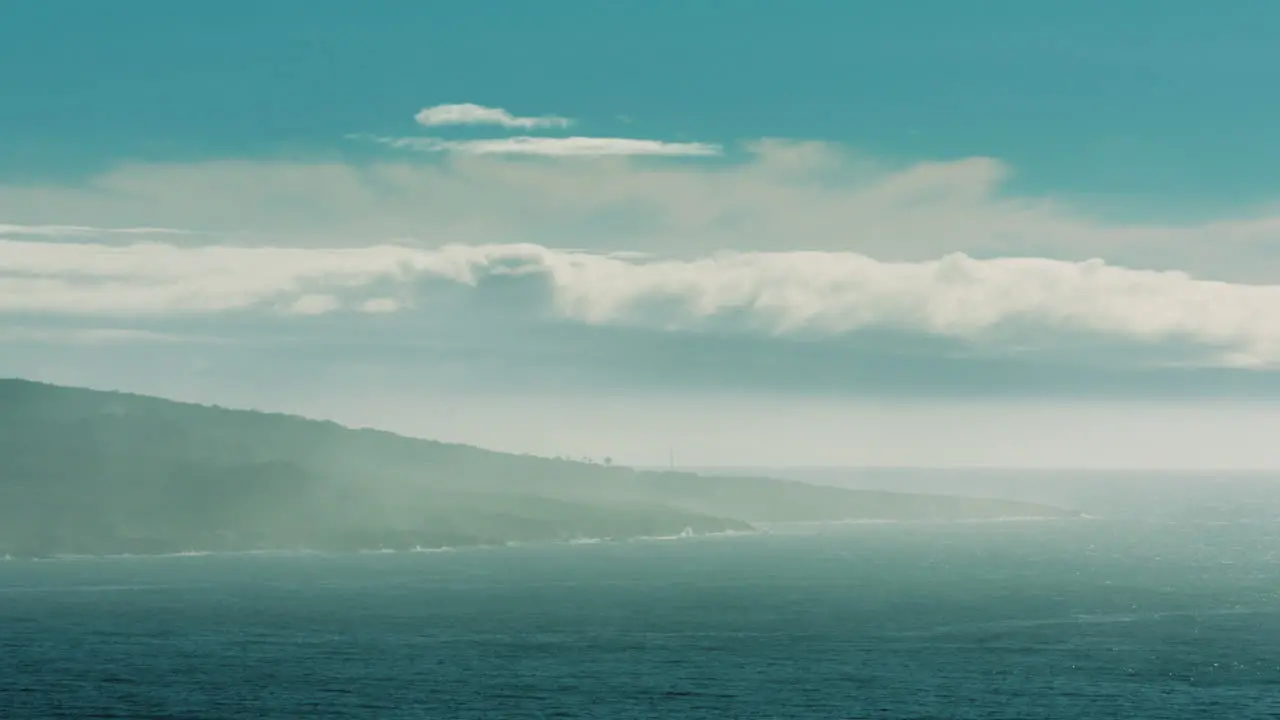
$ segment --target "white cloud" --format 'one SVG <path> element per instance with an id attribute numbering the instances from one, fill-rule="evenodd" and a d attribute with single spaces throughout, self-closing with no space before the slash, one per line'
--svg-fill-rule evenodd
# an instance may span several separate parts
<path id="1" fill-rule="evenodd" d="M 1280 276 L 1280 215 L 1265 210 L 1182 224 L 1106 221 L 1049 198 L 1009 195 L 1001 187 L 1011 168 L 989 157 L 890 166 L 828 144 L 773 141 L 752 144 L 747 154 L 709 162 L 649 163 L 626 157 L 602 157 L 590 162 L 530 162 L 521 157 L 449 153 L 426 160 L 415 157 L 361 164 L 248 161 L 126 165 L 72 186 L 0 186 L 0 217 L 5 221 L 104 227 L 156 226 L 200 228 L 208 234 L 183 238 L 183 244 L 215 242 L 334 247 L 387 241 L 425 247 L 523 242 L 606 251 L 638 251 L 690 258 L 725 250 L 854 252 L 883 260 L 922 261 L 960 251 L 976 257 L 1008 255 L 1084 260 L 1095 257 L 1130 266 L 1189 270 L 1200 276 L 1263 283 Z"/>
<path id="2" fill-rule="evenodd" d="M 1069 333 L 1088 333 L 1136 343 L 1185 342 L 1205 346 L 1220 365 L 1280 366 L 1280 285 L 1250 285 L 1200 280 L 1183 273 L 1128 269 L 1095 261 L 1077 262 L 1032 258 L 975 259 L 957 254 L 925 262 L 881 262 L 859 254 L 834 252 L 720 253 L 690 260 L 652 260 L 550 249 L 536 245 L 448 246 L 434 250 L 392 245 L 342 249 L 178 247 L 152 243 L 117 248 L 99 244 L 0 241 L 0 313 L 95 315 L 210 313 L 272 306 L 297 314 L 325 314 L 350 305 L 369 313 L 399 310 L 386 297 L 387 284 L 407 289 L 431 281 L 470 285 L 483 294 L 493 281 L 517 276 L 541 279 L 548 305 L 565 319 L 593 325 L 628 325 L 695 331 L 711 328 L 770 334 L 804 334 L 835 337 L 871 328 L 899 329 L 968 340 L 998 350 L 1026 341 Z"/>
<path id="3" fill-rule="evenodd" d="M 288 303 L 283 309 L 286 314 L 304 316 L 324 315 L 333 312 L 341 307 L 341 301 L 332 295 L 311 293 L 302 295 Z"/>
<path id="4" fill-rule="evenodd" d="M 370 137 L 373 141 L 396 148 L 427 152 L 451 152 L 478 155 L 524 155 L 550 157 L 636 156 L 704 157 L 720 155 L 723 150 L 719 145 L 695 142 L 669 142 L 646 139 L 594 137 L 567 137 L 559 138 L 519 136 L 506 138 L 457 141 L 434 137 Z"/>
<path id="5" fill-rule="evenodd" d="M 1003 187 L 1012 170 L 996 159 L 980 158 L 889 165 L 830 144 L 764 140 L 726 158 L 655 163 L 628 156 L 598 157 L 589 162 L 531 162 L 525 157 L 456 153 L 354 164 L 252 161 L 129 164 L 70 186 L 0 186 L 0 219 L 14 223 L 120 228 L 145 226 L 200 228 L 205 234 L 181 237 L 185 246 L 217 242 L 251 245 L 341 247 L 389 242 L 418 247 L 527 243 L 601 251 L 637 251 L 690 259 L 723 250 L 852 252 L 887 261 L 924 261 L 960 251 L 974 257 L 1015 256 L 1084 261 L 1094 256 L 1132 267 L 1188 270 L 1200 277 L 1268 283 L 1280 276 L 1280 217 L 1274 207 L 1181 223 L 1106 220 L 1049 197 L 1012 195 Z M 110 235 L 120 245 L 130 236 Z"/>
<path id="6" fill-rule="evenodd" d="M 337 308 L 336 300 L 328 296 L 343 288 L 361 288 L 378 279 L 403 277 L 406 273 L 450 269 L 433 264 L 433 259 L 409 248 L 303 249 L 208 246 L 188 249 L 159 243 L 136 244 L 127 247 L 83 242 L 49 242 L 0 241 L 0 313 L 59 313 L 76 315 L 156 315 L 173 313 L 208 313 L 250 308 L 276 301 L 286 312 L 298 314 L 326 313 Z M 434 263 L 447 263 L 449 258 L 440 258 Z"/>
<path id="7" fill-rule="evenodd" d="M 383 314 L 394 313 L 400 310 L 401 306 L 399 302 L 392 298 L 371 298 L 361 303 L 360 310 L 365 313 L 374 314 Z"/>
<path id="8" fill-rule="evenodd" d="M 182 235 L 197 234 L 189 230 L 154 227 L 140 227 L 106 228 L 71 225 L 24 225 L 0 223 L 0 237 L 54 237 L 120 235 Z"/>
<path id="9" fill-rule="evenodd" d="M 0 328 L 0 341 L 8 343 L 29 343 L 59 345 L 96 345 L 124 343 L 177 343 L 210 342 L 203 338 L 128 328 L 56 328 L 19 326 Z"/>
<path id="10" fill-rule="evenodd" d="M 509 128 L 528 129 L 551 128 L 564 128 L 572 124 L 572 119 L 556 116 L 516 116 L 501 108 L 488 107 L 470 103 L 443 104 L 423 109 L 415 115 L 415 119 L 419 124 L 430 127 L 457 125 L 494 125 Z"/>

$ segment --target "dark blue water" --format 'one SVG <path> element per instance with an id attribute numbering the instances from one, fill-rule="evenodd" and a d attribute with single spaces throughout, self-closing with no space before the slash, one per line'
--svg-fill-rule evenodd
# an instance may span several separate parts
<path id="1" fill-rule="evenodd" d="M 571 546 L 333 557 L 320 555 L 86 559 L 0 562 L 0 718 L 1091 718 L 1280 718 L 1280 530 L 1267 523 L 1189 524 L 1074 521 L 938 525 L 859 525 L 802 534 Z"/>

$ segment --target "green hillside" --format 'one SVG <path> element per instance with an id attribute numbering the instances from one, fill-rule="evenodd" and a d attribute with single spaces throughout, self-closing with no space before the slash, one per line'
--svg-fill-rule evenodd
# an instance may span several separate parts
<path id="1" fill-rule="evenodd" d="M 563 540 L 585 537 L 640 537 L 750 529 L 753 522 L 855 519 L 950 519 L 1065 515 L 1065 510 L 1023 503 L 836 489 L 763 478 L 714 478 L 678 473 L 648 473 L 584 463 L 499 453 L 288 416 L 194 405 L 141 396 L 53 386 L 18 380 L 0 380 L 0 556 L 305 548 L 337 550 L 455 546 Z"/>

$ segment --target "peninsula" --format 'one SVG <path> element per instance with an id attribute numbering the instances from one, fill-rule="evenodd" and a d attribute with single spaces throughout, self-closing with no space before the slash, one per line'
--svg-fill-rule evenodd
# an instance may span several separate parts
<path id="1" fill-rule="evenodd" d="M 1073 516 L 1071 511 L 1031 503 L 874 491 L 857 491 L 758 477 L 705 477 L 687 473 L 641 471 L 592 463 L 508 454 L 285 415 L 188 404 L 151 397 L 0 379 L 0 558 L 62 555 L 299 549 L 334 551 L 452 547 L 597 538 L 623 538 L 752 530 L 756 523 L 852 520 L 946 520 Z"/>

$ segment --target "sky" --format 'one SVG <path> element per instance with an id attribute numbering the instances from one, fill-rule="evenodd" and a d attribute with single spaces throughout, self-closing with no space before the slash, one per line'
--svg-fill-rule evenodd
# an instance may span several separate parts
<path id="1" fill-rule="evenodd" d="M 412 3 L 383 0 L 225 0 L 221 2 L 14 0 L 0 7 L 0 375 L 308 415 L 516 452 L 690 465 L 863 465 L 1232 468 L 1280 467 L 1269 441 L 1280 429 L 1280 96 L 1273 92 L 1280 8 L 1275 2 L 895 2 L 631 1 Z"/>

